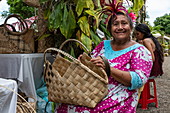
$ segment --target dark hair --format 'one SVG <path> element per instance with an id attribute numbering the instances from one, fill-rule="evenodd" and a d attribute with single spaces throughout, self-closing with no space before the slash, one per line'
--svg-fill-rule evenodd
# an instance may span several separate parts
<path id="1" fill-rule="evenodd" d="M 144 35 L 143 39 L 147 38 L 151 38 L 153 41 L 156 47 L 156 49 L 160 55 L 161 57 L 162 62 L 164 58 L 162 57 L 164 57 L 163 54 L 163 49 L 159 42 L 158 41 L 152 34 L 150 29 L 146 24 L 140 23 L 142 24 L 138 24 L 135 26 L 135 30 L 140 32 L 144 34 Z"/>
<path id="2" fill-rule="evenodd" d="M 110 20 L 109 20 L 107 28 L 110 33 L 111 33 L 111 28 L 113 21 L 115 21 L 117 17 L 115 16 L 119 15 L 123 15 L 127 17 L 130 24 L 130 26 L 133 30 L 133 21 L 132 20 L 127 13 L 119 12 L 115 13 L 117 14 L 111 16 Z"/>

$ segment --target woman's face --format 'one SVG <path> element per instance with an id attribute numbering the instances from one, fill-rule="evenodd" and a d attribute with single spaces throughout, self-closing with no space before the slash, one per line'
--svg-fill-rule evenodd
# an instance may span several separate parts
<path id="1" fill-rule="evenodd" d="M 127 17 L 124 15 L 117 15 L 117 17 L 112 23 L 111 28 L 111 32 L 112 36 L 116 39 L 130 39 L 130 37 L 132 29 L 130 26 L 130 24 Z"/>
<path id="2" fill-rule="evenodd" d="M 135 31 L 135 37 L 139 40 L 143 40 L 144 34 L 136 30 Z"/>

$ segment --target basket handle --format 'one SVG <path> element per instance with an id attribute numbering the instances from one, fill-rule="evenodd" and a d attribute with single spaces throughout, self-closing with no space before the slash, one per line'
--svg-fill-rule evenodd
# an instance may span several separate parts
<path id="1" fill-rule="evenodd" d="M 11 15 L 10 15 L 5 19 L 4 24 L 5 29 L 11 34 L 14 35 L 20 35 L 25 34 L 28 30 L 28 26 L 25 20 L 20 17 L 19 15 L 15 14 Z M 6 27 L 7 23 L 7 21 L 10 17 L 11 19 L 13 17 L 17 18 L 20 22 L 22 26 L 24 29 L 23 31 L 19 32 L 14 32 L 8 29 L 7 25 Z"/>
<path id="2" fill-rule="evenodd" d="M 36 112 L 32 106 L 19 94 L 15 91 L 14 90 L 3 85 L 0 85 L 0 87 L 2 87 L 7 89 L 11 91 L 15 94 L 19 96 L 22 100 L 26 102 L 28 106 L 32 109 L 34 113 L 36 113 Z M 31 98 L 35 100 L 33 101 L 37 101 L 32 97 Z"/>
<path id="3" fill-rule="evenodd" d="M 44 61 L 47 62 L 46 57 L 47 50 L 48 51 L 52 51 L 50 50 L 57 51 L 59 53 L 60 53 L 66 56 L 77 63 L 79 63 L 81 62 L 77 59 L 73 57 L 69 54 L 59 49 L 55 48 L 47 48 L 44 52 Z M 58 55 L 59 55 L 59 54 L 58 53 Z"/>
<path id="4" fill-rule="evenodd" d="M 63 47 L 67 42 L 72 41 L 78 42 L 79 44 L 83 46 L 83 47 L 86 51 L 87 53 L 91 53 L 90 52 L 83 43 L 78 40 L 74 39 L 69 39 L 65 41 L 60 45 L 59 49 L 62 50 Z"/>
<path id="5" fill-rule="evenodd" d="M 12 31 L 15 32 L 16 32 L 16 31 L 15 27 L 11 24 L 5 24 L 10 27 L 11 27 Z M 4 27 L 4 24 L 1 24 L 0 27 Z"/>

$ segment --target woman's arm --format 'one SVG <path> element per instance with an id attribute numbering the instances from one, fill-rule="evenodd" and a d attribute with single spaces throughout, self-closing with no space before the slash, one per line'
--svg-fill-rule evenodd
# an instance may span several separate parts
<path id="1" fill-rule="evenodd" d="M 111 67 L 110 68 L 110 76 L 111 76 L 116 80 L 128 87 L 129 86 L 131 86 L 131 79 L 130 72 L 126 71 L 119 70 L 115 68 Z M 97 57 L 92 59 L 91 58 L 91 63 L 92 61 L 95 65 L 96 63 L 96 66 L 102 67 L 105 71 L 105 65 L 101 57 Z"/>
<path id="2" fill-rule="evenodd" d="M 110 68 L 111 72 L 110 76 L 111 76 L 116 80 L 124 85 L 128 87 L 129 90 L 131 90 L 139 88 L 144 84 L 145 84 L 150 74 L 150 73 L 152 66 L 153 63 L 152 62 L 151 53 L 148 51 L 147 51 L 146 47 L 142 46 L 140 48 L 136 49 L 133 53 L 131 57 L 131 59 L 129 63 L 130 67 L 130 70 L 128 71 L 124 71 L 117 69 L 113 67 Z M 96 58 L 91 59 L 92 62 L 96 64 L 96 66 L 103 67 L 101 68 L 105 69 L 105 67 L 104 63 L 100 57 L 96 57 Z"/>
<path id="3" fill-rule="evenodd" d="M 111 70 L 111 76 L 116 80 L 126 86 L 129 87 L 131 86 L 131 77 L 130 72 L 126 71 L 119 70 L 112 67 Z"/>

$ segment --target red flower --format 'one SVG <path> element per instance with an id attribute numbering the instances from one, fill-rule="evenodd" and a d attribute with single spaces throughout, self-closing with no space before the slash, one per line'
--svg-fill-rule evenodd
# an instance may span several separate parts
<path id="1" fill-rule="evenodd" d="M 133 21 L 134 23 L 136 18 L 137 18 L 135 14 L 132 12 L 131 12 L 128 14 L 129 16 Z"/>

